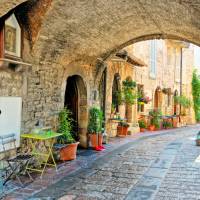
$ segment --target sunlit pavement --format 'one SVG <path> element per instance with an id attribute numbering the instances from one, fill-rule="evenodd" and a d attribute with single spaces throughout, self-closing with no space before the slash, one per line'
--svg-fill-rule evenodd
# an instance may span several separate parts
<path id="1" fill-rule="evenodd" d="M 80 152 L 77 160 L 73 162 L 69 162 L 61 167 L 64 171 L 55 175 L 56 181 L 47 183 L 49 179 L 45 178 L 49 176 L 47 173 L 43 180 L 37 180 L 33 183 L 34 187 L 38 186 L 38 190 L 31 190 L 30 184 L 27 188 L 19 189 L 9 195 L 4 199 L 54 199 L 69 200 L 74 199 L 78 200 L 103 199 L 124 199 L 131 200 L 154 199 L 158 200 L 167 199 L 198 199 L 200 195 L 199 187 L 200 183 L 200 163 L 195 161 L 198 156 L 200 151 L 200 147 L 196 147 L 194 140 L 200 126 L 193 126 L 156 132 L 148 132 L 110 141 L 106 151 L 98 153 L 92 153 Z M 67 167 L 71 169 L 69 173 L 66 169 Z"/>
<path id="2" fill-rule="evenodd" d="M 49 197 L 53 199 L 88 199 L 122 199 L 133 200 L 142 199 L 155 199 L 159 200 L 166 199 L 198 199 L 200 195 L 199 187 L 200 181 L 200 164 L 194 161 L 198 156 L 200 151 L 200 147 L 196 147 L 194 139 L 199 128 L 199 126 L 170 130 L 167 134 L 146 138 L 138 141 L 127 148 L 125 147 L 121 149 L 113 154 L 105 156 L 103 159 L 98 160 L 90 167 L 72 176 L 65 177 L 59 182 L 36 195 L 35 197 L 42 198 Z"/>

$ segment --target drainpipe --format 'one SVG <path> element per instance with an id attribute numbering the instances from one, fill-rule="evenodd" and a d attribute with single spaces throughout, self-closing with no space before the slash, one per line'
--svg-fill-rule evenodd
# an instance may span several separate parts
<path id="1" fill-rule="evenodd" d="M 180 97 L 182 94 L 182 75 L 183 61 L 183 49 L 181 46 L 180 59 Z M 181 104 L 180 106 L 180 115 L 181 113 Z"/>

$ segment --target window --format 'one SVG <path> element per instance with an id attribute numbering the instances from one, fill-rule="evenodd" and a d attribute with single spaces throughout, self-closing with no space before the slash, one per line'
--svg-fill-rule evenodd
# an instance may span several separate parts
<path id="1" fill-rule="evenodd" d="M 155 40 L 151 40 L 150 43 L 150 77 L 152 78 L 156 78 L 156 73 L 157 57 L 157 41 Z"/>
<path id="2" fill-rule="evenodd" d="M 4 38 L 5 54 L 18 57 L 21 57 L 21 29 L 14 14 L 13 14 L 5 21 Z"/>

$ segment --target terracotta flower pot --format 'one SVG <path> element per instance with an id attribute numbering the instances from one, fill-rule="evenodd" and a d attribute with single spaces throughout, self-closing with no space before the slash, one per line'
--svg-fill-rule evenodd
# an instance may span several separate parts
<path id="1" fill-rule="evenodd" d="M 145 130 L 145 128 L 140 128 L 140 132 L 144 132 Z"/>
<path id="2" fill-rule="evenodd" d="M 90 134 L 90 140 L 92 148 L 96 148 L 98 145 L 98 136 L 95 132 L 94 134 Z"/>
<path id="3" fill-rule="evenodd" d="M 117 126 L 117 136 L 122 137 L 128 136 L 127 135 L 128 131 L 128 127 L 121 126 Z"/>
<path id="4" fill-rule="evenodd" d="M 72 160 L 76 159 L 77 148 L 79 143 L 80 142 L 76 142 L 76 143 L 69 144 L 65 147 L 63 147 L 60 151 L 60 159 L 63 161 Z"/>
<path id="5" fill-rule="evenodd" d="M 155 125 L 150 125 L 149 128 L 150 131 L 155 131 Z"/>

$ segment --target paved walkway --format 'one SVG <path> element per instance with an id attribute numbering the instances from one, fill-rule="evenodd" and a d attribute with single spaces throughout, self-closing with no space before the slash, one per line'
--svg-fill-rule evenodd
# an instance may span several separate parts
<path id="1" fill-rule="evenodd" d="M 125 199 L 129 200 L 146 199 L 198 199 L 199 195 L 198 190 L 199 183 L 198 179 L 200 175 L 199 164 L 194 162 L 199 153 L 200 148 L 195 146 L 194 138 L 200 126 L 195 126 L 156 132 L 147 132 L 143 134 L 137 134 L 124 138 L 111 140 L 107 147 L 107 151 L 95 153 L 92 151 L 80 151 L 77 161 L 68 162 L 60 165 L 59 172 L 56 174 L 51 168 L 42 180 L 36 179 L 35 183 L 29 184 L 25 189 L 18 188 L 4 199 L 70 199 L 82 200 L 99 199 Z"/>

